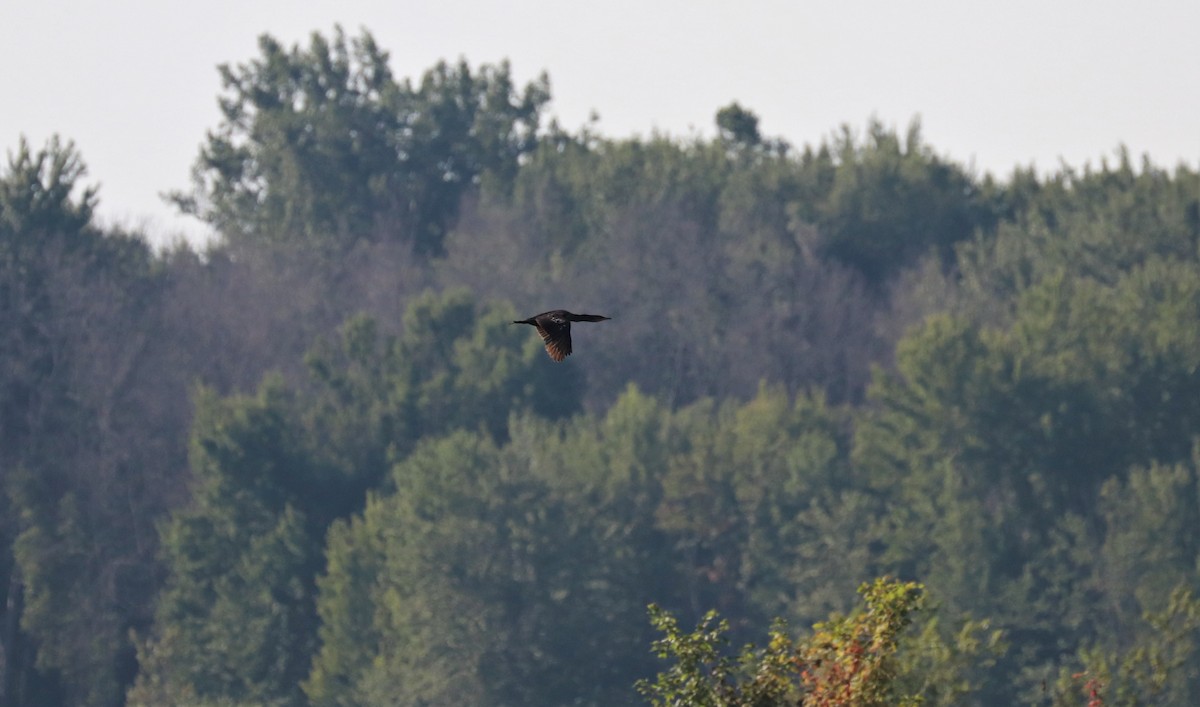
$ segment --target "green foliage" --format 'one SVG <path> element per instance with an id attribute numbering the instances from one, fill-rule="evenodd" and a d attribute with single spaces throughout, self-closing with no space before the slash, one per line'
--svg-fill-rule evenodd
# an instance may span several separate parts
<path id="1" fill-rule="evenodd" d="M 1117 592 L 1107 591 L 1109 602 L 1136 605 L 1142 614 L 1164 604 L 1180 584 L 1197 582 L 1195 570 L 1200 559 L 1200 545 L 1191 529 L 1195 528 L 1200 514 L 1200 480 L 1196 477 L 1200 459 L 1195 452 L 1189 463 L 1170 466 L 1154 465 L 1145 469 L 1133 469 L 1125 479 L 1114 478 L 1105 483 L 1100 491 L 1099 512 L 1107 528 L 1097 567 L 1097 582 L 1101 587 L 1125 589 Z"/>
<path id="2" fill-rule="evenodd" d="M 806 560 L 827 555 L 830 545 L 843 540 L 828 528 L 830 510 L 842 507 L 841 493 L 851 480 L 846 460 L 849 442 L 844 425 L 844 411 L 829 408 L 823 399 L 799 396 L 792 402 L 784 392 L 764 385 L 755 398 L 742 405 L 726 405 L 714 412 L 703 402 L 680 412 L 674 422 L 682 441 L 679 451 L 666 461 L 667 473 L 662 477 L 663 497 L 657 516 L 662 527 L 671 532 L 685 562 L 687 605 L 698 614 L 705 607 L 716 607 L 725 614 L 749 618 L 754 626 L 782 613 L 808 620 L 844 607 L 842 593 L 833 587 L 846 575 L 866 571 L 865 565 L 853 562 L 854 554 L 843 557 L 843 568 L 812 573 Z M 861 522 L 847 532 L 862 534 Z"/>
<path id="3" fill-rule="evenodd" d="M 319 706 L 354 703 L 353 681 L 369 669 L 384 638 L 384 627 L 377 625 L 376 580 L 382 574 L 386 548 L 384 536 L 377 527 L 368 526 L 366 518 L 374 518 L 380 513 L 378 497 L 368 499 L 363 515 L 336 522 L 330 528 L 325 553 L 327 565 L 324 574 L 318 578 L 319 649 L 303 687 L 311 703 Z"/>
<path id="4" fill-rule="evenodd" d="M 298 482 L 312 474 L 310 456 L 288 420 L 290 404 L 278 381 L 268 382 L 256 397 L 224 400 L 202 391 L 197 402 L 197 417 L 193 432 L 191 464 L 197 478 L 194 506 L 176 512 L 163 528 L 163 553 L 172 575 L 158 603 L 158 635 L 138 646 L 143 671 L 128 698 L 135 704 L 159 704 L 195 698 L 294 704 L 299 700 L 298 682 L 307 671 L 316 620 L 309 583 L 319 563 L 318 548 L 293 497 Z"/>
<path id="5" fill-rule="evenodd" d="M 779 623 L 771 629 L 768 647 L 761 652 L 748 645 L 736 660 L 722 653 L 729 627 L 726 620 L 717 621 L 716 611 L 707 612 L 695 630 L 686 634 L 680 630 L 676 618 L 652 603 L 649 608 L 651 623 L 664 637 L 653 642 L 652 650 L 659 659 L 673 660 L 674 665 L 659 674 L 654 682 L 643 680 L 637 684 L 637 690 L 658 707 L 677 705 L 694 705 L 701 707 L 765 706 L 783 704 L 795 690 L 793 644 L 786 634 L 786 625 Z"/>
<path id="6" fill-rule="evenodd" d="M 826 256 L 861 271 L 871 283 L 882 284 L 897 272 L 898 268 L 931 251 L 949 261 L 955 244 L 970 238 L 977 229 L 992 227 L 990 208 L 968 173 L 958 166 L 937 157 L 922 141 L 919 122 L 912 122 L 904 138 L 872 121 L 865 140 L 860 143 L 846 127 L 830 149 L 837 165 L 829 192 L 816 208 L 816 222 L 821 233 L 821 250 Z"/>
<path id="7" fill-rule="evenodd" d="M 673 663 L 653 680 L 638 681 L 638 691 L 657 707 L 680 705 L 716 707 L 768 707 L 774 705 L 882 705 L 959 704 L 974 688 L 961 677 L 965 666 L 985 651 L 994 652 L 1000 639 L 997 633 L 981 640 L 982 624 L 966 621 L 951 645 L 938 638 L 936 620 L 929 620 L 917 639 L 901 639 L 914 614 L 924 609 L 924 588 L 920 584 L 881 578 L 859 587 L 864 603 L 851 614 L 815 624 L 810 636 L 797 640 L 789 637 L 786 623 L 776 619 L 763 649 L 748 643 L 735 657 L 726 651 L 729 623 L 710 610 L 691 633 L 682 633 L 676 618 L 656 605 L 650 605 L 651 624 L 664 636 L 653 643 L 654 654 Z M 906 684 L 917 688 L 912 692 L 903 691 Z"/>
<path id="8" fill-rule="evenodd" d="M 624 464 L 620 450 L 598 468 L 581 450 L 597 448 L 587 432 L 568 438 L 546 424 L 530 420 L 517 426 L 507 447 L 500 448 L 479 435 L 460 433 L 423 445 L 393 470 L 393 492 L 371 501 L 361 519 L 337 526 L 330 536 L 328 572 L 321 580 L 322 647 L 305 688 L 313 704 L 470 703 L 505 704 L 558 703 L 607 704 L 627 698 L 626 687 L 639 672 L 638 648 L 648 639 L 633 614 L 651 591 L 656 560 L 649 556 L 653 508 L 631 509 L 625 501 L 648 482 Z M 618 422 L 608 441 L 636 443 L 636 431 Z"/>
<path id="9" fill-rule="evenodd" d="M 746 627 L 781 606 L 815 612 L 830 598 L 832 578 L 794 584 L 800 547 L 810 558 L 819 556 L 826 541 L 807 521 L 808 499 L 835 477 L 847 443 L 838 416 L 819 400 L 799 399 L 793 404 L 782 393 L 764 388 L 755 401 L 715 413 L 706 402 L 673 414 L 632 388 L 600 420 L 581 419 L 555 426 L 529 419 L 512 427 L 509 444 L 496 449 L 479 437 L 456 436 L 422 447 L 394 470 L 392 492 L 370 503 L 364 517 L 336 527 L 329 544 L 330 569 L 321 583 L 322 648 L 305 689 L 316 704 L 377 703 L 403 684 L 407 701 L 471 700 L 492 703 L 605 703 L 626 698 L 617 687 L 644 673 L 637 649 L 644 632 L 630 609 L 656 597 L 686 608 L 717 603 Z"/>
<path id="10" fill-rule="evenodd" d="M 861 431 L 859 455 L 865 466 L 884 469 L 902 446 L 926 458 L 908 457 L 909 463 L 928 468 L 947 458 L 970 477 L 986 468 L 991 486 L 1023 501 L 1025 510 L 1046 509 L 1047 522 L 1062 509 L 1082 509 L 1097 492 L 1102 481 L 1142 459 L 1176 460 L 1187 457 L 1198 418 L 1187 391 L 1196 385 L 1192 347 L 1196 337 L 1198 273 L 1192 266 L 1153 262 L 1133 271 L 1113 286 L 1062 277 L 1049 280 L 1025 292 L 1010 328 L 985 329 L 951 317 L 934 318 L 902 343 L 898 351 L 898 378 L 881 379 L 874 394 L 891 411 Z"/>
<path id="11" fill-rule="evenodd" d="M 854 615 L 814 625 L 814 635 L 797 650 L 797 660 L 807 705 L 905 705 L 918 703 L 914 697 L 896 694 L 894 685 L 896 674 L 895 656 L 901 632 L 912 622 L 910 614 L 919 608 L 924 588 L 915 582 L 904 583 L 888 578 L 881 578 L 859 587 L 866 607 Z"/>
<path id="12" fill-rule="evenodd" d="M 1001 670 L 1024 666 L 1031 692 L 1047 670 L 1087 636 L 1110 635 L 1137 615 L 1121 607 L 1142 594 L 1160 597 L 1185 573 L 1194 572 L 1193 544 L 1179 525 L 1192 516 L 1191 506 L 1164 508 L 1154 499 L 1172 495 L 1162 471 L 1151 474 L 1162 487 L 1152 492 L 1143 474 L 1128 472 L 1131 466 L 1157 461 L 1166 464 L 1188 460 L 1200 419 L 1195 409 L 1198 272 L 1193 264 L 1152 259 L 1106 284 L 1061 273 L 1028 287 L 1018 299 L 1010 321 L 990 328 L 951 315 L 932 319 L 899 344 L 896 376 L 882 376 L 873 393 L 881 408 L 857 430 L 855 457 L 889 499 L 888 556 L 922 578 L 957 610 L 988 613 L 1024 647 Z M 1145 557 L 1162 557 L 1162 547 L 1181 547 L 1183 557 L 1164 557 L 1160 570 L 1139 571 L 1129 526 L 1170 518 L 1164 535 L 1173 541 L 1145 544 Z M 1084 608 L 1105 596 L 1114 613 L 1090 612 Z"/>
<path id="13" fill-rule="evenodd" d="M 57 136 L 52 138 L 47 147 L 34 153 L 24 137 L 20 141 L 16 155 L 9 153 L 7 169 L 0 183 L 0 242 L 6 260 L 16 257 L 22 249 L 29 256 L 36 250 L 41 239 L 61 238 L 71 243 L 88 240 L 95 235 L 90 229 L 92 217 L 97 201 L 97 188 L 83 187 L 81 181 L 87 169 L 72 142 L 63 143 Z"/>
<path id="14" fill-rule="evenodd" d="M 1143 618 L 1150 630 L 1142 632 L 1136 641 L 1120 652 L 1106 651 L 1097 646 L 1080 650 L 1079 658 L 1084 667 L 1083 671 L 1073 673 L 1065 669 L 1061 671 L 1055 687 L 1055 705 L 1085 705 L 1080 696 L 1088 698 L 1087 704 L 1132 705 L 1153 704 L 1192 704 L 1197 698 L 1196 676 L 1198 668 L 1197 641 L 1200 636 L 1200 600 L 1195 599 L 1192 588 L 1176 587 L 1160 611 L 1146 613 Z"/>
<path id="15" fill-rule="evenodd" d="M 0 348 L 0 523 L 0 597 L 4 597 L 4 631 L 0 641 L 5 659 L 0 694 L 20 705 L 40 698 L 55 702 L 52 673 L 67 649 L 64 644 L 55 658 L 36 652 L 33 636 L 51 638 L 51 607 L 67 598 L 61 589 L 74 584 L 72 554 L 82 549 L 74 546 L 59 547 L 54 541 L 60 522 L 56 507 L 61 501 L 67 522 L 65 536 L 78 529 L 77 499 L 57 498 L 53 488 L 36 488 L 46 468 L 65 460 L 66 439 L 60 440 L 58 454 L 54 455 L 41 430 L 58 429 L 69 435 L 80 425 L 80 406 L 72 403 L 63 376 L 54 376 L 56 359 L 64 359 L 62 338 L 53 336 L 49 324 L 64 316 L 54 297 L 52 277 L 54 261 L 64 250 L 97 237 L 90 225 L 96 190 L 87 188 L 77 196 L 85 170 L 81 159 L 70 143 L 64 145 L 56 138 L 36 154 L 22 137 L 16 155 L 10 154 L 0 178 L 0 324 L 5 332 Z M 33 618 L 25 611 L 26 573 L 35 572 L 38 589 L 31 598 L 41 617 Z M 14 545 L 20 537 L 24 548 L 19 557 Z M 86 681 L 103 682 L 102 675 L 89 675 Z M 81 683 L 79 698 L 90 689 Z"/>
<path id="16" fill-rule="evenodd" d="M 541 109 L 550 97 L 545 78 L 518 91 L 507 64 L 472 71 L 464 61 L 456 66 L 441 63 L 426 73 L 417 85 L 395 80 L 383 52 L 368 32 L 349 41 L 339 26 L 331 39 L 314 32 L 308 47 L 286 49 L 267 34 L 259 39 L 260 57 L 240 66 L 221 66 L 223 123 L 209 137 L 195 168 L 193 193 L 174 195 L 181 208 L 207 220 L 234 245 L 283 245 L 341 251 L 359 241 L 407 241 L 418 254 L 437 255 L 463 195 L 484 178 L 510 184 L 520 156 L 533 148 Z"/>
<path id="17" fill-rule="evenodd" d="M 753 147 L 759 144 L 762 139 L 758 126 L 758 118 L 753 112 L 746 109 L 735 102 L 719 110 L 716 115 L 716 122 L 719 135 L 722 140 L 731 144 Z"/>
<path id="18" fill-rule="evenodd" d="M 965 618 L 957 625 L 945 626 L 934 608 L 928 608 L 929 615 L 917 633 L 904 640 L 897 653 L 897 683 L 904 694 L 920 695 L 919 704 L 950 707 L 988 702 L 984 690 L 988 674 L 994 670 L 999 660 L 1011 647 L 1003 631 L 991 629 L 991 621 Z"/>
<path id="19" fill-rule="evenodd" d="M 323 541 L 330 524 L 360 509 L 368 491 L 384 484 L 387 466 L 412 452 L 422 437 L 443 435 L 457 429 L 478 430 L 503 439 L 510 414 L 524 411 L 554 413 L 572 405 L 571 377 L 535 379 L 534 370 L 546 364 L 538 346 L 513 327 L 510 307 L 477 307 L 468 294 L 457 292 L 441 296 L 427 295 L 409 305 L 401 337 L 383 337 L 373 321 L 361 318 L 346 323 L 339 345 L 324 344 L 308 358 L 316 387 L 305 395 L 288 389 L 280 378 L 267 379 L 256 397 L 221 399 L 210 391 L 199 394 L 190 463 L 197 478 L 193 507 L 176 512 L 164 529 L 165 563 L 172 574 L 158 606 L 158 633 L 139 648 L 144 668 L 130 699 L 149 704 L 183 698 L 279 701 L 290 704 L 300 700 L 299 683 L 310 671 L 318 633 L 313 580 L 321 566 Z"/>
<path id="20" fill-rule="evenodd" d="M 1105 161 L 1099 170 L 1086 169 L 1082 172 L 1067 168 L 1041 181 L 1031 172 L 1016 172 L 1000 197 L 1009 216 L 992 237 L 975 239 L 959 247 L 959 263 L 967 289 L 992 302 L 992 307 L 1011 303 L 1019 291 L 1061 271 L 1110 283 L 1122 273 L 1155 259 L 1195 262 L 1195 243 L 1200 234 L 1200 173 L 1181 165 L 1172 174 L 1145 161 L 1138 172 L 1126 150 L 1122 149 L 1115 167 Z"/>
<path id="21" fill-rule="evenodd" d="M 938 156 L 913 125 L 900 133 L 876 123 L 797 149 L 761 132 L 757 114 L 735 103 L 718 110 L 716 138 L 612 138 L 540 124 L 549 81 L 517 86 L 507 65 L 438 64 L 412 82 L 395 77 L 372 35 L 335 32 L 290 49 L 265 36 L 253 60 L 222 68 L 221 121 L 200 150 L 193 189 L 175 200 L 216 228 L 222 244 L 201 254 L 181 246 L 157 258 L 139 236 L 94 224 L 97 196 L 71 143 L 19 144 L 0 177 L 0 679 L 4 705 L 225 704 L 618 704 L 634 698 L 628 685 L 653 671 L 641 607 L 656 601 L 663 649 L 688 667 L 660 686 L 693 702 L 763 704 L 814 696 L 955 705 L 1085 700 L 1195 704 L 1195 611 L 1200 411 L 1200 175 L 1186 164 L 1169 171 L 1119 155 L 1095 169 L 1019 170 L 1000 182 Z M 925 620 L 900 639 L 904 611 L 854 610 L 844 588 L 883 574 L 918 578 L 962 622 Z M 613 326 L 579 331 L 579 356 L 556 366 L 514 318 L 559 301 L 614 316 Z M 718 643 L 758 635 L 773 615 L 804 626 L 838 611 L 847 616 L 819 624 L 820 643 L 789 637 L 778 624 L 766 648 L 730 653 Z M 869 601 L 900 608 L 913 597 L 898 584 Z M 669 617 L 702 622 L 690 635 Z"/>
<path id="22" fill-rule="evenodd" d="M 128 334 L 148 322 L 152 308 L 139 298 L 157 291 L 148 247 L 126 234 L 103 232 L 91 222 L 97 191 L 81 184 L 87 169 L 74 147 L 55 138 L 36 153 L 23 139 L 0 176 L 0 384 L 0 646 L 0 699 L 7 704 L 111 704 L 118 701 L 134 655 L 125 634 L 129 626 L 147 621 L 153 593 L 153 531 L 138 515 L 161 512 L 164 491 L 146 484 L 172 459 L 143 447 L 131 450 L 131 427 L 144 428 L 145 402 L 135 402 L 147 389 L 129 370 L 145 346 L 140 336 Z"/>
<path id="23" fill-rule="evenodd" d="M 1198 700 L 1195 678 L 1200 662 L 1196 649 L 1200 625 L 1200 603 L 1194 598 L 1198 553 L 1194 536 L 1195 518 L 1200 506 L 1197 490 L 1196 454 L 1187 464 L 1132 469 L 1126 479 L 1114 478 L 1105 483 L 1100 493 L 1100 513 L 1107 529 L 1093 569 L 1097 611 L 1096 622 L 1108 630 L 1099 630 L 1059 667 L 1055 684 L 1055 703 L 1076 704 L 1081 693 L 1095 691 L 1108 704 L 1189 704 Z"/>
<path id="24" fill-rule="evenodd" d="M 612 282 L 629 282 L 633 288 L 617 300 L 641 354 L 653 356 L 673 376 L 634 380 L 645 390 L 663 389 L 666 384 L 720 396 L 735 385 L 738 397 L 751 395 L 763 372 L 795 393 L 816 380 L 838 400 L 857 397 L 865 383 L 868 353 L 877 344 L 863 310 L 899 272 L 932 250 L 947 264 L 953 257 L 953 246 L 980 229 L 991 230 L 994 220 L 990 199 L 966 172 L 937 157 L 921 141 L 917 125 L 904 137 L 873 123 L 869 139 L 860 141 L 847 130 L 840 138 L 795 155 L 784 149 L 727 149 L 728 138 L 716 143 L 678 142 L 658 136 L 646 141 L 548 140 L 518 179 L 519 217 L 530 224 L 537 243 L 514 253 L 514 268 L 527 269 L 531 258 L 550 279 L 612 295 Z M 720 341 L 739 339 L 757 344 L 732 354 L 723 353 Z M 736 378 L 742 369 L 756 372 L 749 380 Z M 739 115 L 731 108 L 721 114 L 727 122 Z"/>
<path id="25" fill-rule="evenodd" d="M 73 494 L 62 496 L 54 508 L 46 508 L 30 492 L 35 486 L 26 475 L 18 474 L 11 478 L 13 505 L 20 509 L 24 528 L 12 544 L 14 568 L 23 582 L 24 610 L 19 617 L 23 630 L 46 642 L 37 653 L 37 669 L 62 675 L 76 698 L 87 704 L 106 704 L 113 700 L 117 687 L 112 642 L 121 639 L 123 617 L 108 603 L 112 599 L 102 593 L 84 591 L 90 580 L 100 573 L 93 558 L 111 555 L 111 549 L 103 546 L 104 538 L 86 526 L 90 520 L 80 507 L 79 499 Z M 88 624 L 87 637 L 75 635 L 65 624 L 71 621 Z"/>
<path id="26" fill-rule="evenodd" d="M 366 469 L 376 474 L 366 486 L 374 485 L 387 462 L 387 454 L 405 456 L 421 438 L 435 437 L 453 429 L 482 430 L 501 440 L 507 435 L 508 418 L 513 412 L 528 411 L 554 419 L 579 411 L 583 382 L 580 372 L 568 366 L 553 367 L 536 338 L 511 323 L 515 316 L 511 306 L 478 302 L 463 289 L 438 294 L 428 292 L 410 301 L 403 316 L 401 336 L 385 336 L 374 321 L 360 316 L 346 322 L 339 343 L 321 342 L 307 357 L 309 368 L 323 392 L 310 418 L 328 440 L 330 449 L 354 456 L 339 462 L 348 475 Z"/>

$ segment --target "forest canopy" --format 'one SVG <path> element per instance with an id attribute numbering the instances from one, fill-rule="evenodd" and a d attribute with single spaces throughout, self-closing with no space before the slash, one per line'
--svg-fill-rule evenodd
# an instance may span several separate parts
<path id="1" fill-rule="evenodd" d="M 211 246 L 152 249 L 144 232 L 98 224 L 84 157 L 65 136 L 38 147 L 19 140 L 0 169 L 0 665 L 0 701 L 7 705 L 756 704 L 1198 704 L 1200 694 L 1200 171 L 1192 164 L 1165 168 L 1120 150 L 1097 165 L 986 175 L 937 153 L 915 120 L 901 131 L 873 120 L 801 147 L 762 133 L 750 106 L 714 106 L 715 137 L 611 137 L 545 120 L 552 98 L 548 76 L 519 86 L 507 64 L 439 63 L 417 78 L 396 77 L 372 35 L 334 31 L 289 48 L 264 35 L 253 58 L 221 67 L 220 121 L 199 148 L 191 188 L 170 198 L 217 233 Z M 512 321 L 558 307 L 612 316 L 603 327 L 576 328 L 576 354 L 554 364 L 533 331 Z"/>

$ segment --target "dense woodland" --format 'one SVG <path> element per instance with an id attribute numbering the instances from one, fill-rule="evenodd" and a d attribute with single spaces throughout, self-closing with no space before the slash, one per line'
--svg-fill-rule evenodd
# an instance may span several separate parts
<path id="1" fill-rule="evenodd" d="M 735 695 L 736 671 L 775 656 L 757 675 L 782 675 L 792 642 L 827 651 L 850 623 L 894 618 L 882 691 L 855 704 L 886 704 L 902 693 L 933 705 L 1085 704 L 1200 704 L 1200 278 L 1200 172 L 1188 164 L 1164 168 L 1121 152 L 1098 165 L 988 176 L 937 154 L 915 123 L 901 131 L 873 121 L 801 147 L 761 134 L 754 111 L 733 103 L 716 112 L 717 137 L 609 137 L 548 122 L 549 79 L 517 85 L 507 65 L 439 64 L 414 81 L 392 75 L 384 49 L 339 29 L 292 48 L 264 36 L 253 59 L 222 67 L 221 121 L 203 141 L 190 190 L 170 198 L 220 235 L 210 247 L 150 248 L 144 234 L 98 224 L 84 160 L 65 137 L 40 147 L 19 141 L 0 174 L 0 699 L 6 705 L 421 705 L 826 704 L 809 671 L 788 690 Z M 575 356 L 553 364 L 532 329 L 510 321 L 560 306 L 614 318 L 575 328 Z"/>

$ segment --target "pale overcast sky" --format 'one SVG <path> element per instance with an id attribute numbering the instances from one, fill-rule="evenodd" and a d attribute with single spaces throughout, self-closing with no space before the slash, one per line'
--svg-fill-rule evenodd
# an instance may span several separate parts
<path id="1" fill-rule="evenodd" d="M 159 0 L 0 0 L 0 134 L 9 153 L 23 134 L 38 148 L 54 133 L 75 142 L 89 168 L 89 183 L 99 183 L 102 219 L 146 228 L 157 241 L 204 235 L 202 225 L 176 216 L 157 194 L 189 186 L 189 171 L 205 133 L 217 124 L 218 63 L 242 63 L 257 55 L 256 37 L 266 32 L 290 46 L 339 23 L 352 35 L 369 28 L 401 77 L 416 77 L 440 59 L 466 58 L 472 66 L 509 59 L 520 82 L 548 71 L 554 96 L 549 112 L 569 129 L 579 128 L 595 110 L 604 136 L 623 137 L 657 130 L 678 136 L 711 135 L 715 111 L 735 100 L 759 115 L 763 132 L 800 145 L 817 143 L 844 123 L 861 129 L 872 116 L 901 129 L 919 114 L 927 141 L 940 153 L 1003 177 L 1016 165 L 1033 164 L 1043 171 L 1110 158 L 1120 144 L 1164 167 L 1200 164 L 1200 0 L 1094 0 L 922 1 L 611 0 L 606 2 L 445 0 L 206 0 L 188 3 Z"/>

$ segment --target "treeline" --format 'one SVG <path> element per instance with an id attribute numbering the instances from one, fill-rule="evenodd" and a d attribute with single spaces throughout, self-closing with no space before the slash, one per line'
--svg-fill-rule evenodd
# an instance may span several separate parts
<path id="1" fill-rule="evenodd" d="M 613 139 L 543 121 L 551 94 L 546 77 L 517 86 L 507 65 L 438 64 L 417 81 L 401 80 L 371 37 L 315 34 L 308 45 L 286 48 L 267 36 L 249 63 L 222 67 L 221 124 L 206 137 L 190 189 L 171 198 L 214 228 L 220 240 L 200 252 L 182 244 L 156 253 L 141 234 L 97 225 L 82 158 L 68 142 L 20 142 L 0 175 L 0 698 L 7 705 L 635 704 L 679 695 L 687 649 L 717 644 L 720 631 L 688 637 L 665 617 L 699 623 L 710 609 L 726 618 L 736 644 L 762 640 L 775 616 L 793 626 L 757 656 L 779 656 L 804 627 L 856 607 L 854 588 L 884 574 L 923 582 L 928 599 L 909 630 L 909 651 L 883 673 L 925 704 L 1076 704 L 1088 679 L 1111 700 L 1200 701 L 1200 172 L 1184 164 L 1169 171 L 1120 152 L 1112 163 L 1048 175 L 1018 169 L 1002 180 L 976 173 L 937 154 L 913 125 L 903 132 L 875 123 L 800 148 L 761 134 L 754 113 L 734 103 L 716 113 L 717 137 Z M 605 313 L 612 321 L 576 332 L 578 354 L 552 364 L 529 329 L 511 320 L 556 307 Z"/>

